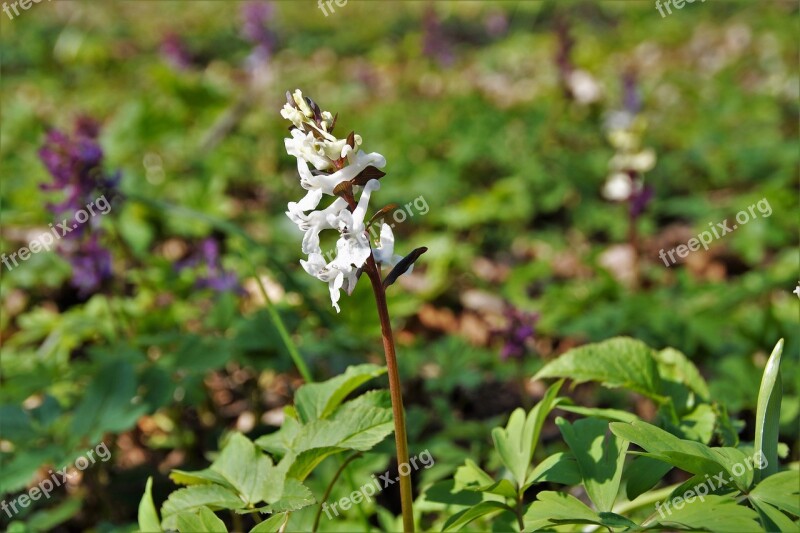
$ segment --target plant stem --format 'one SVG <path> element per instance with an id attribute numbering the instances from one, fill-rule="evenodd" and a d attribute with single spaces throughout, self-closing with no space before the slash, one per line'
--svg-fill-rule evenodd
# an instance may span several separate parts
<path id="1" fill-rule="evenodd" d="M 371 282 L 376 301 L 377 308 L 381 326 L 384 349 L 387 366 L 395 430 L 395 437 L 399 475 L 403 528 L 406 533 L 414 533 L 414 522 L 412 504 L 412 490 L 410 474 L 410 468 L 403 476 L 401 465 L 409 465 L 409 457 L 401 389 L 395 348 L 384 288 L 380 272 L 371 254 L 364 269 Z"/>
<path id="2" fill-rule="evenodd" d="M 320 505 L 315 517 L 314 523 L 312 529 L 312 533 L 315 533 L 318 529 L 319 524 L 324 503 L 326 502 L 329 497 L 334 485 L 347 466 L 354 460 L 362 456 L 362 452 L 357 452 L 346 459 L 337 470 L 327 487 L 321 499 Z"/>

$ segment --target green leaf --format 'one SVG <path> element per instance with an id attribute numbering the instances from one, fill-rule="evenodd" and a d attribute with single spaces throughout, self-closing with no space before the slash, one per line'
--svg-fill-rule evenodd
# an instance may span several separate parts
<path id="1" fill-rule="evenodd" d="M 620 437 L 636 444 L 647 451 L 645 455 L 664 462 L 688 472 L 695 474 L 712 476 L 721 472 L 729 473 L 728 479 L 732 478 L 740 480 L 741 476 L 734 476 L 732 472 L 735 464 L 746 457 L 743 453 L 733 448 L 710 448 L 702 443 L 681 439 L 657 427 L 642 421 L 636 421 L 632 423 L 611 422 L 610 427 L 612 432 Z M 747 490 L 748 486 L 741 486 L 741 490 Z"/>
<path id="2" fill-rule="evenodd" d="M 424 501 L 436 504 L 444 504 L 449 510 L 454 507 L 473 506 L 482 501 L 482 496 L 480 493 L 457 489 L 455 486 L 456 482 L 452 479 L 448 479 L 434 483 L 424 491 Z"/>
<path id="3" fill-rule="evenodd" d="M 557 394 L 564 381 L 562 379 L 549 387 L 541 401 L 529 412 L 527 417 L 522 409 L 517 409 L 513 412 L 505 429 L 501 428 L 494 428 L 492 432 L 493 441 L 500 457 L 506 467 L 511 473 L 519 487 L 524 485 L 542 427 L 547 416 L 558 402 Z"/>
<path id="4" fill-rule="evenodd" d="M 163 505 L 161 511 L 163 519 L 162 526 L 166 529 L 173 527 L 176 523 L 175 515 L 187 512 L 193 512 L 204 506 L 214 509 L 240 509 L 246 505 L 238 495 L 229 489 L 216 485 L 194 485 L 172 492 L 167 500 Z"/>
<path id="5" fill-rule="evenodd" d="M 754 489 L 748 494 L 751 500 L 770 504 L 795 516 L 800 516 L 800 474 L 796 471 L 785 471 L 771 476 L 758 483 Z"/>
<path id="6" fill-rule="evenodd" d="M 673 468 L 671 464 L 645 456 L 638 456 L 630 464 L 627 470 L 629 474 L 626 483 L 626 497 L 631 501 L 652 488 Z"/>
<path id="7" fill-rule="evenodd" d="M 662 379 L 665 379 L 683 384 L 695 393 L 702 399 L 707 402 L 710 397 L 710 393 L 706 382 L 695 365 L 681 352 L 672 348 L 667 348 L 653 354 L 657 362 L 659 373 Z"/>
<path id="8" fill-rule="evenodd" d="M 246 437 L 239 433 L 232 433 L 217 459 L 212 464 L 209 469 L 220 475 L 242 498 L 249 505 L 253 505 L 261 501 L 272 502 L 278 500 L 281 496 L 283 488 L 284 474 L 272 464 L 272 460 L 259 449 Z M 199 473 L 193 473 L 196 477 Z"/>
<path id="9" fill-rule="evenodd" d="M 147 411 L 147 406 L 136 406 L 131 402 L 137 394 L 137 384 L 135 371 L 132 364 L 122 359 L 108 361 L 102 365 L 90 383 L 85 395 L 74 411 L 71 430 L 75 436 L 87 436 L 90 441 L 99 441 L 104 432 L 120 432 L 133 426 L 136 420 Z"/>
<path id="10" fill-rule="evenodd" d="M 757 513 L 750 508 L 737 504 L 736 500 L 728 496 L 707 495 L 702 499 L 698 498 L 690 500 L 674 499 L 657 507 L 658 513 L 658 524 L 668 529 L 676 527 L 693 530 L 717 531 L 729 533 L 751 533 L 760 530 Z M 675 507 L 677 502 L 680 508 Z"/>
<path id="11" fill-rule="evenodd" d="M 507 479 L 503 479 L 496 481 L 471 460 L 467 459 L 464 465 L 458 468 L 454 477 L 456 490 L 467 490 L 479 492 L 486 492 L 499 495 L 513 499 L 517 497 L 517 491 L 513 484 Z"/>
<path id="12" fill-rule="evenodd" d="M 778 469 L 778 446 L 780 419 L 780 413 L 782 397 L 782 386 L 780 368 L 781 357 L 784 341 L 780 339 L 773 350 L 763 374 L 758 396 L 756 417 L 755 438 L 754 446 L 756 456 L 763 455 L 767 462 L 766 468 L 755 473 L 756 482 L 776 473 Z"/>
<path id="13" fill-rule="evenodd" d="M 275 514 L 258 524 L 250 530 L 250 533 L 277 533 L 288 518 L 288 514 Z"/>
<path id="14" fill-rule="evenodd" d="M 281 463 L 291 465 L 287 475 L 303 480 L 324 459 L 334 454 L 349 450 L 368 451 L 386 438 L 393 430 L 393 417 L 390 409 L 372 407 L 362 402 L 353 401 L 347 403 L 337 410 L 331 419 L 316 420 L 300 427 L 289 446 L 289 452 Z"/>
<path id="15" fill-rule="evenodd" d="M 138 521 L 139 531 L 146 533 L 158 532 L 162 531 L 160 521 L 152 497 L 152 477 L 148 477 L 146 484 L 145 491 L 140 501 L 138 511 Z"/>
<path id="16" fill-rule="evenodd" d="M 661 395 L 661 385 L 653 350 L 640 341 L 625 337 L 616 337 L 600 343 L 590 344 L 570 350 L 545 366 L 534 376 L 533 380 L 554 377 L 569 378 L 578 383 L 589 381 L 597 381 L 610 388 L 623 387 L 661 402 L 665 399 Z"/>
<path id="17" fill-rule="evenodd" d="M 210 468 L 192 472 L 179 470 L 172 470 L 169 476 L 171 480 L 177 484 L 184 485 L 211 484 L 218 484 L 233 489 L 233 487 L 224 476 Z"/>
<path id="18" fill-rule="evenodd" d="M 348 367 L 345 373 L 323 382 L 303 385 L 297 392 L 295 398 L 295 406 L 302 422 L 306 423 L 319 419 L 323 419 L 332 414 L 335 408 L 339 406 L 350 393 L 364 383 L 387 372 L 385 367 L 371 364 L 364 364 Z"/>
<path id="19" fill-rule="evenodd" d="M 565 411 L 583 415 L 583 416 L 601 418 L 615 421 L 628 422 L 632 422 L 639 419 L 637 416 L 629 412 L 615 409 L 601 408 L 594 408 L 572 405 L 568 405 L 564 403 L 560 403 L 557 408 Z"/>
<path id="20" fill-rule="evenodd" d="M 599 515 L 575 497 L 565 493 L 550 491 L 543 491 L 537 495 L 537 500 L 530 505 L 523 516 L 525 531 L 534 531 L 558 524 L 596 524 L 601 525 L 602 521 Z"/>
<path id="21" fill-rule="evenodd" d="M 500 512 L 509 512 L 514 514 L 514 511 L 507 505 L 500 502 L 492 501 L 484 501 L 472 507 L 459 512 L 450 517 L 445 524 L 442 531 L 457 531 L 473 521 L 481 517 Z"/>
<path id="22" fill-rule="evenodd" d="M 771 532 L 781 532 L 796 531 L 798 527 L 791 519 L 775 507 L 767 503 L 753 500 L 752 503 L 759 516 L 762 524 L 765 530 Z"/>
<path id="23" fill-rule="evenodd" d="M 227 527 L 211 510 L 206 507 L 200 507 L 197 512 L 189 513 L 181 513 L 176 515 L 177 525 L 177 529 L 182 533 L 227 533 Z"/>
<path id="24" fill-rule="evenodd" d="M 314 504 L 316 501 L 310 490 L 302 483 L 298 480 L 293 478 L 287 478 L 285 482 L 280 500 L 273 503 L 268 506 L 268 512 L 275 513 L 292 512 Z"/>
<path id="25" fill-rule="evenodd" d="M 584 485 L 590 498 L 599 511 L 610 512 L 612 508 L 618 492 L 622 474 L 622 469 L 629 442 L 608 432 L 608 421 L 594 418 L 581 419 L 572 424 L 559 417 L 556 423 L 578 464 Z"/>
<path id="26" fill-rule="evenodd" d="M 535 483 L 549 482 L 567 485 L 578 485 L 581 481 L 581 474 L 574 456 L 570 453 L 559 452 L 548 457 L 538 464 L 529 475 L 523 488 L 525 490 Z"/>

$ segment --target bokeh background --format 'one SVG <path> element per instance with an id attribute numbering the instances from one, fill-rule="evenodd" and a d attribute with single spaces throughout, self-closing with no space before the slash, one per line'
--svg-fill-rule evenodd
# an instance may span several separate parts
<path id="1" fill-rule="evenodd" d="M 88 132 L 104 153 L 92 170 L 109 176 L 113 210 L 92 223 L 92 238 L 33 255 L 14 270 L 1 266 L 0 491 L 6 499 L 104 441 L 114 454 L 12 520 L 0 513 L 0 525 L 16 530 L 132 531 L 146 476 L 154 475 L 156 504 L 173 488 L 167 472 L 205 467 L 224 432 L 235 428 L 253 437 L 275 430 L 301 379 L 268 312 L 277 310 L 316 378 L 330 377 L 353 363 L 382 360 L 374 303 L 367 282 L 341 301 L 341 315 L 331 309 L 326 285 L 307 276 L 299 266 L 301 235 L 284 214 L 286 203 L 302 196 L 292 158 L 282 148 L 288 125 L 279 115 L 285 91 L 300 88 L 327 110 L 339 113 L 338 134 L 354 130 L 389 162 L 373 205 L 414 203 L 395 227 L 398 253 L 429 247 L 415 269 L 390 291 L 413 444 L 432 451 L 437 466 L 421 473 L 420 484 L 449 475 L 467 457 L 485 457 L 491 448 L 490 430 L 516 406 L 533 404 L 545 386 L 526 380 L 544 363 L 571 347 L 620 335 L 636 336 L 656 348 L 675 347 L 691 357 L 711 383 L 712 395 L 752 440 L 755 395 L 769 349 L 785 337 L 783 438 L 787 460 L 797 460 L 798 279 L 798 3 L 791 1 L 697 1 L 662 17 L 651 1 L 349 1 L 326 16 L 314 2 L 152 1 L 87 2 L 59 1 L 36 3 L 12 19 L 0 13 L 2 253 L 11 254 L 60 219 L 55 206 L 74 191 L 44 165 L 40 148 L 64 149 L 47 131 Z M 763 199 L 769 201 L 770 216 L 759 216 L 668 268 L 658 256 Z M 570 392 L 578 403 L 629 409 L 646 418 L 654 406 L 641 398 L 582 384 Z M 356 463 L 357 477 L 385 470 L 391 450 Z M 395 495 L 387 491 L 371 514 L 397 513 Z M 308 484 L 317 495 L 325 489 L 322 475 Z"/>

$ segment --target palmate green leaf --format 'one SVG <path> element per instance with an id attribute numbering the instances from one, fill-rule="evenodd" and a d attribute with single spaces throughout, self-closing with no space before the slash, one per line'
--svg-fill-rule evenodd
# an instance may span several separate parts
<path id="1" fill-rule="evenodd" d="M 626 337 L 616 337 L 600 343 L 590 344 L 570 350 L 546 365 L 532 379 L 553 378 L 568 378 L 578 383 L 589 381 L 597 381 L 610 388 L 623 387 L 661 402 L 665 399 L 661 394 L 661 383 L 653 350 L 640 341 Z"/>
<path id="2" fill-rule="evenodd" d="M 594 418 L 579 419 L 573 425 L 559 417 L 556 423 L 577 462 L 583 483 L 591 500 L 599 511 L 610 512 L 612 508 L 618 492 L 622 474 L 622 469 L 629 441 L 608 433 L 608 421 Z"/>
<path id="3" fill-rule="evenodd" d="M 178 531 L 182 533 L 227 533 L 227 527 L 211 510 L 206 507 L 200 507 L 197 511 L 180 513 L 175 516 Z"/>
<path id="4" fill-rule="evenodd" d="M 625 485 L 627 499 L 632 501 L 642 494 L 654 487 L 673 467 L 665 462 L 645 456 L 639 456 L 632 461 L 627 469 L 628 475 Z"/>
<path id="5" fill-rule="evenodd" d="M 709 401 L 710 395 L 707 383 L 700 373 L 697 367 L 681 352 L 672 348 L 668 348 L 652 353 L 657 362 L 658 370 L 662 380 L 668 380 L 683 384 L 705 401 Z"/>
<path id="6" fill-rule="evenodd" d="M 346 404 L 330 419 L 314 421 L 300 427 L 281 464 L 291 465 L 287 475 L 303 480 L 324 459 L 334 454 L 349 450 L 367 451 L 382 441 L 394 430 L 391 409 L 370 406 L 363 402 L 354 401 Z"/>
<path id="7" fill-rule="evenodd" d="M 185 485 L 210 484 L 215 483 L 233 489 L 233 487 L 224 476 L 209 468 L 198 471 L 192 471 L 172 470 L 169 475 L 170 479 L 175 483 L 181 485 Z"/>
<path id="8" fill-rule="evenodd" d="M 217 485 L 194 485 L 172 492 L 161 508 L 161 513 L 163 518 L 162 527 L 168 529 L 173 527 L 177 524 L 175 515 L 185 512 L 193 512 L 204 506 L 214 509 L 241 509 L 246 505 L 239 496 L 231 490 Z"/>
<path id="9" fill-rule="evenodd" d="M 254 505 L 259 502 L 264 501 L 270 503 L 279 499 L 283 491 L 284 473 L 273 465 L 272 460 L 259 449 L 246 436 L 233 432 L 217 458 L 209 468 L 224 478 L 228 485 L 234 489 L 248 505 Z"/>
<path id="10" fill-rule="evenodd" d="M 276 514 L 264 520 L 251 529 L 249 533 L 277 533 L 288 518 L 287 514 L 284 513 L 280 514 Z"/>
<path id="11" fill-rule="evenodd" d="M 740 476 L 734 476 L 732 472 L 734 464 L 746 458 L 743 453 L 733 448 L 711 448 L 701 443 L 679 438 L 657 427 L 642 421 L 636 421 L 632 423 L 611 422 L 610 427 L 612 432 L 622 438 L 634 443 L 647 451 L 645 455 L 664 462 L 688 472 L 695 474 L 712 476 L 725 471 L 727 479 L 734 478 L 741 480 Z M 741 486 L 741 490 L 747 490 L 748 486 Z"/>
<path id="12" fill-rule="evenodd" d="M 517 497 L 517 491 L 513 484 L 507 479 L 503 479 L 496 481 L 487 473 L 471 460 L 467 459 L 463 465 L 457 469 L 454 477 L 456 490 L 468 490 L 478 492 L 485 492 L 495 494 L 513 499 Z"/>
<path id="13" fill-rule="evenodd" d="M 656 516 L 656 523 L 667 529 L 674 528 L 693 530 L 716 531 L 730 533 L 753 533 L 761 530 L 757 521 L 758 517 L 757 513 L 750 508 L 737 504 L 736 500 L 729 496 L 708 495 L 702 499 L 682 500 L 676 503 L 682 507 L 676 508 L 674 503 L 670 502 L 669 508 L 665 503 L 659 506 Z"/>
<path id="14" fill-rule="evenodd" d="M 455 531 L 459 530 L 473 521 L 481 517 L 492 515 L 502 512 L 509 512 L 514 514 L 514 510 L 507 505 L 503 503 L 495 501 L 484 501 L 474 506 L 459 512 L 449 518 L 441 531 Z"/>
<path id="15" fill-rule="evenodd" d="M 145 491 L 140 501 L 138 509 L 138 523 L 139 531 L 146 533 L 161 532 L 161 524 L 152 497 L 152 477 L 148 477 L 146 484 Z"/>
<path id="16" fill-rule="evenodd" d="M 424 501 L 424 509 L 415 503 L 415 508 L 423 512 L 430 509 L 439 510 L 447 510 L 449 515 L 453 509 L 461 510 L 466 506 L 473 506 L 482 501 L 483 497 L 480 493 L 456 488 L 456 482 L 452 479 L 447 479 L 433 483 L 425 490 L 423 498 L 420 499 Z"/>
<path id="17" fill-rule="evenodd" d="M 578 485 L 581 481 L 581 474 L 574 456 L 570 453 L 559 452 L 548 457 L 538 464 L 530 473 L 523 488 L 523 491 L 536 483 L 550 482 L 566 485 Z"/>
<path id="18" fill-rule="evenodd" d="M 350 393 L 364 383 L 385 373 L 386 367 L 370 364 L 363 364 L 349 367 L 344 373 L 324 382 L 306 384 L 299 388 L 295 396 L 295 406 L 302 422 L 307 423 L 311 421 L 328 417 L 342 402 Z"/>
<path id="19" fill-rule="evenodd" d="M 782 386 L 780 368 L 781 357 L 784 342 L 781 338 L 774 348 L 765 368 L 759 390 L 756 415 L 755 440 L 754 445 L 756 455 L 762 454 L 767 461 L 767 467 L 755 473 L 756 483 L 778 472 L 778 450 L 781 402 L 782 398 Z"/>
<path id="20" fill-rule="evenodd" d="M 558 409 L 590 417 L 603 418 L 609 420 L 625 422 L 632 422 L 639 419 L 637 416 L 629 412 L 615 409 L 603 408 L 597 408 L 585 407 L 573 405 L 569 405 L 562 402 L 558 405 Z"/>
<path id="21" fill-rule="evenodd" d="M 313 505 L 316 501 L 311 491 L 302 483 L 298 480 L 293 478 L 287 478 L 283 489 L 283 493 L 278 501 L 271 503 L 266 510 L 271 513 L 280 513 L 296 511 L 310 505 Z"/>
<path id="22" fill-rule="evenodd" d="M 602 520 L 598 514 L 575 497 L 565 493 L 550 491 L 543 491 L 537 495 L 537 499 L 528 508 L 523 517 L 525 527 L 524 531 L 535 531 L 559 524 L 595 524 L 602 525 Z"/>
<path id="23" fill-rule="evenodd" d="M 516 409 L 512 414 L 506 428 L 493 428 L 492 435 L 495 447 L 505 466 L 511 473 L 518 487 L 524 486 L 541 429 L 547 416 L 558 402 L 557 394 L 564 381 L 560 380 L 549 387 L 541 401 L 528 413 L 527 417 L 522 409 Z"/>
<path id="24" fill-rule="evenodd" d="M 761 502 L 769 504 L 789 513 L 795 516 L 800 516 L 800 472 L 794 471 L 785 471 L 771 476 L 758 483 L 754 489 L 749 493 L 749 498 L 755 502 Z"/>

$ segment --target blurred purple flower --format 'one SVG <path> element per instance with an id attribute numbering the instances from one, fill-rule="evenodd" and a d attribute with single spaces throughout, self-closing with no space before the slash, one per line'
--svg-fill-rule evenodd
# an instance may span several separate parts
<path id="1" fill-rule="evenodd" d="M 72 274 L 71 283 L 79 292 L 80 296 L 87 296 L 97 291 L 104 281 L 113 276 L 111 255 L 109 251 L 99 244 L 97 232 L 84 241 L 75 251 L 68 254 L 67 259 L 72 267 Z"/>
<path id="2" fill-rule="evenodd" d="M 165 35 L 162 39 L 159 49 L 161 55 L 175 70 L 188 70 L 194 65 L 195 59 L 182 37 L 175 33 L 171 32 Z"/>
<path id="3" fill-rule="evenodd" d="M 455 60 L 455 56 L 449 39 L 445 33 L 440 20 L 434 8 L 429 6 L 426 10 L 423 16 L 423 54 L 430 58 L 437 60 L 443 66 L 449 66 L 453 64 Z"/>
<path id="4" fill-rule="evenodd" d="M 52 130 L 47 133 L 45 143 L 39 151 L 39 157 L 53 178 L 53 182 L 41 185 L 41 189 L 47 191 L 62 191 L 67 195 L 61 203 L 47 205 L 48 209 L 56 216 L 67 214 L 72 215 L 94 199 L 104 195 L 109 199 L 115 195 L 120 174 L 106 175 L 102 169 L 103 151 L 96 139 L 99 129 L 98 124 L 90 119 L 83 117 L 76 121 L 73 135 L 70 136 L 59 130 Z M 77 239 L 85 232 L 85 226 L 79 226 L 79 229 L 68 234 L 67 238 Z"/>
<path id="5" fill-rule="evenodd" d="M 103 169 L 103 151 L 98 142 L 99 124 L 91 118 L 81 116 L 75 122 L 71 136 L 60 130 L 51 130 L 46 134 L 45 143 L 39 151 L 39 158 L 53 178 L 53 182 L 41 185 L 43 191 L 62 191 L 66 197 L 60 202 L 46 206 L 56 218 L 72 219 L 78 211 L 85 210 L 86 206 L 102 197 L 109 203 L 117 196 L 117 186 L 120 179 L 120 172 L 108 176 Z M 98 227 L 99 217 L 91 216 L 87 224 L 74 225 L 72 231 L 63 236 L 63 241 L 58 244 L 57 251 L 72 264 L 73 273 L 71 283 L 84 297 L 98 290 L 102 282 L 112 277 L 110 253 L 98 242 L 103 231 Z"/>
<path id="6" fill-rule="evenodd" d="M 636 219 L 642 214 L 654 196 L 654 188 L 649 185 L 645 185 L 633 191 L 629 199 L 629 211 L 631 218 Z"/>
<path id="7" fill-rule="evenodd" d="M 632 115 L 638 114 L 641 110 L 642 104 L 635 73 L 631 71 L 629 71 L 624 74 L 622 79 L 623 89 L 623 104 L 625 111 Z"/>
<path id="8" fill-rule="evenodd" d="M 495 38 L 502 36 L 507 32 L 509 25 L 508 18 L 504 12 L 500 11 L 492 11 L 486 18 L 484 22 L 485 28 L 489 36 Z"/>
<path id="9" fill-rule="evenodd" d="M 202 289 L 207 288 L 219 293 L 232 292 L 240 295 L 245 293 L 235 273 L 226 271 L 222 268 L 220 257 L 220 249 L 218 241 L 213 238 L 207 238 L 200 242 L 199 248 L 188 257 L 176 264 L 176 270 L 181 270 L 193 267 L 200 267 L 202 272 L 196 280 L 195 286 Z"/>
<path id="10" fill-rule="evenodd" d="M 248 64 L 266 63 L 270 58 L 274 50 L 276 40 L 275 35 L 268 27 L 273 15 L 273 7 L 270 2 L 258 1 L 244 3 L 241 9 L 241 17 L 242 21 L 241 36 L 255 46 L 247 60 Z"/>
<path id="11" fill-rule="evenodd" d="M 528 340 L 533 339 L 535 335 L 535 325 L 539 318 L 538 313 L 530 313 L 521 311 L 509 305 L 504 312 L 507 322 L 506 327 L 495 331 L 494 335 L 502 339 L 504 343 L 500 355 L 501 359 L 504 360 L 511 358 L 521 359 L 528 351 L 527 344 Z"/>

